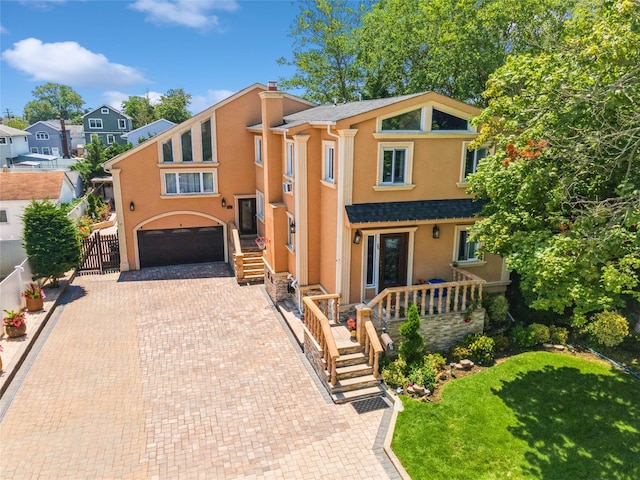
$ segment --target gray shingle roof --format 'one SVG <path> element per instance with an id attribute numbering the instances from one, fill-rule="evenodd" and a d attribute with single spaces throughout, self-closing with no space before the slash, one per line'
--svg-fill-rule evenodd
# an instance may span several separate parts
<path id="1" fill-rule="evenodd" d="M 480 212 L 486 201 L 480 200 L 475 201 L 469 198 L 463 199 L 429 200 L 398 202 L 386 202 L 349 205 L 345 207 L 350 223 L 364 223 L 416 221 L 471 218 Z"/>
<path id="2" fill-rule="evenodd" d="M 402 96 L 345 103 L 333 105 L 322 105 L 291 114 L 284 117 L 284 124 L 280 126 L 274 127 L 275 130 L 286 129 L 307 123 L 320 122 L 334 122 L 359 115 L 365 113 L 415 97 L 422 95 L 427 92 L 412 94 Z M 261 124 L 249 126 L 252 130 L 261 128 Z"/>

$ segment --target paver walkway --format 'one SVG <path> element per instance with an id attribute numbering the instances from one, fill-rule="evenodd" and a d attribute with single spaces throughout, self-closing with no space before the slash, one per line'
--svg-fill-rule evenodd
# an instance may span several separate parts
<path id="1" fill-rule="evenodd" d="M 352 405 L 334 405 L 318 386 L 302 355 L 261 286 L 238 286 L 223 265 L 209 264 L 195 268 L 177 267 L 75 278 L 42 335 L 46 341 L 21 368 L 28 369 L 1 422 L 1 479 L 95 479 L 100 478 L 179 479 L 376 479 L 399 478 L 382 452 L 378 441 L 389 409 L 357 414 Z"/>

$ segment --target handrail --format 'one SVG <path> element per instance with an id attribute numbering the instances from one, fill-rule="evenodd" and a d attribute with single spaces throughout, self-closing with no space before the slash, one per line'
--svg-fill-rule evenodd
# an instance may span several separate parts
<path id="1" fill-rule="evenodd" d="M 379 360 L 380 354 L 384 351 L 378 337 L 376 330 L 371 320 L 365 320 L 365 346 L 364 344 L 365 351 L 365 355 L 369 354 L 369 359 L 368 364 L 373 366 L 373 374 L 377 379 L 379 375 Z"/>
<path id="2" fill-rule="evenodd" d="M 242 248 L 238 229 L 234 222 L 230 222 L 229 227 L 231 232 L 234 250 L 234 253 L 238 254 L 242 254 Z"/>
<path id="3" fill-rule="evenodd" d="M 330 376 L 330 381 L 333 385 L 337 383 L 337 360 L 339 356 L 339 352 L 330 327 L 329 321 L 320 309 L 314 302 L 312 297 L 304 297 L 303 300 L 305 307 L 304 321 L 308 330 L 319 345 Z"/>

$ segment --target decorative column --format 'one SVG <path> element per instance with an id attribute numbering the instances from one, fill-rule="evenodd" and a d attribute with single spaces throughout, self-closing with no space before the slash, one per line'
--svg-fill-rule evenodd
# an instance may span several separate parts
<path id="1" fill-rule="evenodd" d="M 125 210 L 122 201 L 122 195 L 120 177 L 120 169 L 115 168 L 110 170 L 113 180 L 114 196 L 115 206 L 117 217 L 117 226 L 119 243 L 120 257 L 120 271 L 129 271 L 130 267 L 128 259 L 127 247 L 128 245 L 126 233 L 124 217 L 125 217 Z M 131 238 L 134 243 L 136 238 Z M 134 231 L 131 235 L 135 235 Z"/>
<path id="2" fill-rule="evenodd" d="M 296 231 L 294 239 L 296 277 L 299 285 L 308 285 L 308 187 L 307 146 L 310 136 L 306 134 L 293 135 L 295 143 L 294 167 L 295 175 L 295 186 L 294 190 L 295 208 L 294 218 L 295 218 Z"/>

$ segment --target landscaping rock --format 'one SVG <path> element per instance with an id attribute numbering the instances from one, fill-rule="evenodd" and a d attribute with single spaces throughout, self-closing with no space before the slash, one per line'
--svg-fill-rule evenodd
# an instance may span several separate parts
<path id="1" fill-rule="evenodd" d="M 565 346 L 563 345 L 554 345 L 554 347 L 553 348 L 558 351 L 563 351 L 565 350 Z"/>

